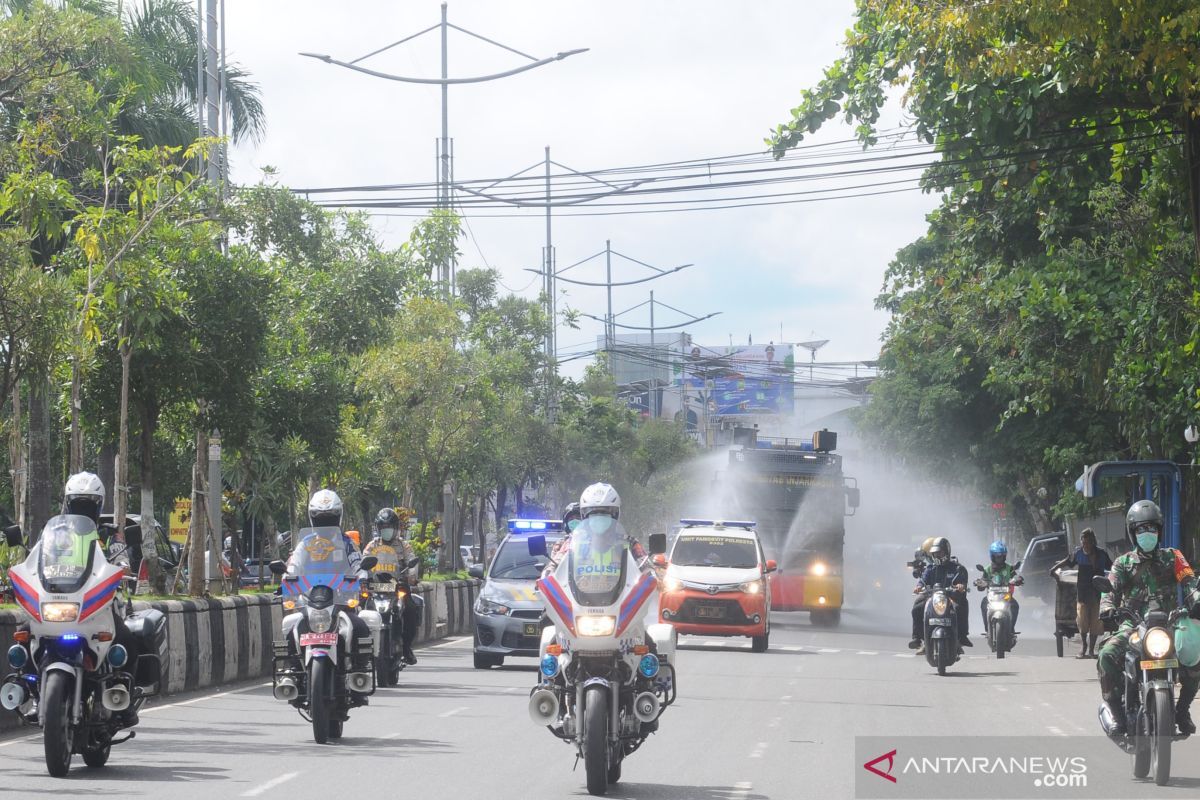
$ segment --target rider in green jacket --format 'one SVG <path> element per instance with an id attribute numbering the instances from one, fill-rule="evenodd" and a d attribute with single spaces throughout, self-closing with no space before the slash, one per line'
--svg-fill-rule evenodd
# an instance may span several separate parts
<path id="1" fill-rule="evenodd" d="M 1133 503 L 1127 514 L 1126 531 L 1134 549 L 1116 559 L 1108 576 L 1114 592 L 1103 594 L 1100 604 L 1100 617 L 1109 631 L 1117 629 L 1117 608 L 1126 607 L 1144 617 L 1153 610 L 1169 612 L 1177 609 L 1180 586 L 1183 594 L 1183 607 L 1191 609 L 1193 616 L 1200 616 L 1200 583 L 1183 554 L 1176 549 L 1159 547 L 1164 521 L 1159 507 L 1150 500 Z M 1113 716 L 1117 732 L 1124 733 L 1127 726 L 1122 701 L 1122 670 L 1134 626 L 1126 621 L 1100 648 L 1098 666 L 1102 696 Z M 1200 668 L 1179 670 L 1181 688 L 1176 705 L 1176 725 L 1181 733 L 1191 734 L 1197 731 L 1188 711 L 1200 685 Z"/>
<path id="2" fill-rule="evenodd" d="M 975 581 L 976 587 L 984 593 L 981 603 L 981 610 L 983 618 L 983 632 L 988 632 L 988 598 L 986 590 L 988 586 L 1002 586 L 1006 587 L 1011 583 L 1020 584 L 1024 582 L 1022 577 L 1016 574 L 1015 568 L 1007 562 L 1007 547 L 1003 541 L 997 540 L 989 546 L 990 563 L 983 571 L 983 576 Z M 1020 606 L 1015 597 L 1010 600 L 1012 619 L 1012 630 L 1015 635 Z"/>

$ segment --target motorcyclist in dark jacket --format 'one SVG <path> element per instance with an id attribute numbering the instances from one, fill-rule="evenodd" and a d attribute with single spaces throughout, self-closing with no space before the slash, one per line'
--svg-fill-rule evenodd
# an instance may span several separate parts
<path id="1" fill-rule="evenodd" d="M 937 585 L 942 586 L 955 608 L 958 623 L 959 645 L 968 647 L 973 646 L 968 637 L 969 629 L 969 615 L 966 600 L 968 577 L 967 570 L 951 555 L 950 542 L 944 537 L 938 537 L 930 547 L 930 556 L 933 563 L 925 569 L 913 593 L 920 594 Z M 913 625 L 913 638 L 908 645 L 922 655 L 924 651 L 924 604 L 915 604 L 912 611 Z"/>

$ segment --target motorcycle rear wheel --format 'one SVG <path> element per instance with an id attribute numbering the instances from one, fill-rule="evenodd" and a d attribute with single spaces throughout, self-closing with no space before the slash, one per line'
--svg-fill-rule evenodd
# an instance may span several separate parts
<path id="1" fill-rule="evenodd" d="M 324 744 L 329 741 L 331 729 L 331 702 L 328 696 L 328 690 L 330 683 L 333 666 L 327 658 L 314 658 L 310 667 L 309 689 L 310 699 L 310 709 L 314 738 L 317 744 Z"/>
<path id="2" fill-rule="evenodd" d="M 64 672 L 54 671 L 47 675 L 42 695 L 45 710 L 44 723 L 44 752 L 48 773 L 54 777 L 63 777 L 68 774 L 73 752 L 73 733 L 70 722 L 70 704 L 73 697 L 71 678 Z"/>
<path id="3" fill-rule="evenodd" d="M 585 696 L 584 719 L 584 755 L 588 794 L 601 796 L 606 793 L 608 785 L 608 721 L 609 696 L 605 688 L 601 686 L 588 687 Z"/>
<path id="4" fill-rule="evenodd" d="M 1172 742 L 1175 730 L 1174 700 L 1170 691 L 1165 688 L 1154 691 L 1153 699 L 1154 711 L 1151 750 L 1155 783 L 1159 786 L 1165 786 L 1170 782 Z"/>

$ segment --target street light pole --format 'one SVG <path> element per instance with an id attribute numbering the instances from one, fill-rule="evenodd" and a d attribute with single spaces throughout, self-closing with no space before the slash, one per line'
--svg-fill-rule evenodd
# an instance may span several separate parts
<path id="1" fill-rule="evenodd" d="M 448 107 L 449 85 L 489 82 L 521 73 L 587 51 L 587 48 L 565 51 L 540 59 L 449 22 L 447 2 L 441 4 L 441 19 L 439 23 L 348 62 L 335 59 L 326 54 L 302 52 L 301 55 L 376 77 L 398 82 L 441 86 L 441 134 L 438 150 L 438 207 L 446 211 L 453 207 Z M 448 67 L 448 35 L 450 28 L 522 57 L 531 62 L 515 68 L 491 74 L 451 79 Z M 438 29 L 441 37 L 441 78 L 421 78 L 387 73 L 361 66 L 360 62 L 424 35 Z M 445 296 L 451 296 L 453 282 L 451 256 L 447 256 L 447 260 L 438 266 L 438 279 Z"/>

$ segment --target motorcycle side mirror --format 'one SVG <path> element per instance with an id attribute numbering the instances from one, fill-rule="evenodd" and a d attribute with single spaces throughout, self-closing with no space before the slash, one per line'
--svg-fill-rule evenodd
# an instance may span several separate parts
<path id="1" fill-rule="evenodd" d="M 539 557 L 537 556 L 547 557 L 548 553 L 545 536 L 540 534 L 528 536 L 527 542 L 528 552 L 531 557 Z"/>
<path id="2" fill-rule="evenodd" d="M 483 579 L 484 575 L 484 570 L 483 565 L 475 564 L 468 567 L 468 575 L 472 578 L 479 579 Z"/>
<path id="3" fill-rule="evenodd" d="M 1097 575 L 1092 578 L 1092 584 L 1093 588 L 1102 593 L 1112 593 L 1114 590 L 1112 585 L 1107 576 L 1101 575 Z"/>
<path id="4" fill-rule="evenodd" d="M 283 575 L 286 570 L 286 564 L 281 560 L 274 560 L 269 563 L 268 567 L 271 572 L 276 575 Z"/>
<path id="5" fill-rule="evenodd" d="M 668 566 L 668 562 L 664 554 L 657 554 L 652 557 L 653 564 L 657 567 L 664 568 Z"/>
<path id="6" fill-rule="evenodd" d="M 663 533 L 656 533 L 649 536 L 649 550 L 652 555 L 665 554 L 666 550 L 666 535 Z"/>
<path id="7" fill-rule="evenodd" d="M 3 527 L 3 531 L 6 543 L 9 547 L 24 546 L 24 537 L 20 526 L 16 524 Z"/>
<path id="8" fill-rule="evenodd" d="M 1023 561 L 1018 560 L 1013 566 L 1014 572 L 1015 572 L 1019 571 L 1022 565 Z"/>
<path id="9" fill-rule="evenodd" d="M 417 567 L 420 563 L 421 559 L 419 557 L 415 557 L 407 561 L 407 567 L 410 569 Z"/>
<path id="10" fill-rule="evenodd" d="M 768 559 L 765 566 L 765 573 L 772 573 L 778 570 L 778 565 L 776 561 L 772 559 Z"/>
<path id="11" fill-rule="evenodd" d="M 978 564 L 975 565 L 976 570 L 980 571 L 981 572 L 985 571 L 985 569 L 982 565 Z"/>
<path id="12" fill-rule="evenodd" d="M 375 568 L 378 563 L 378 558 L 375 556 L 367 556 L 362 558 L 359 567 L 360 570 L 369 571 Z"/>

